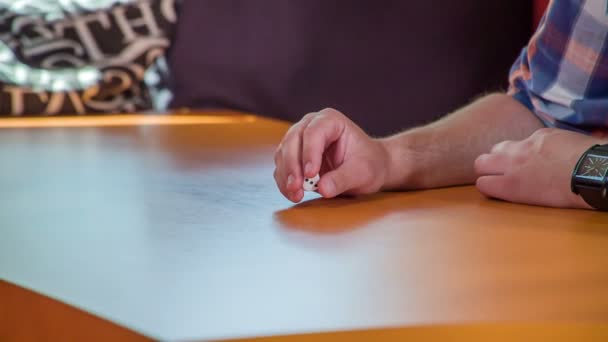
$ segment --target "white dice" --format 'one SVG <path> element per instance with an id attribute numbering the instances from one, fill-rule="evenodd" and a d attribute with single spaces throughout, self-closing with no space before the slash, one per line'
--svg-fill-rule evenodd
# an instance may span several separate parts
<path id="1" fill-rule="evenodd" d="M 318 187 L 318 183 L 320 179 L 320 177 L 318 173 L 314 178 L 305 178 L 303 184 L 303 189 L 306 191 L 317 191 Z"/>

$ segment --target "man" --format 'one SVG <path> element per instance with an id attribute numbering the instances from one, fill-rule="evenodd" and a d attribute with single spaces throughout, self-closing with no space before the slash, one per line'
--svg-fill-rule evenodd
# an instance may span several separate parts
<path id="1" fill-rule="evenodd" d="M 303 198 L 302 181 L 321 173 L 318 190 L 322 196 L 329 198 L 342 194 L 364 194 L 384 190 L 418 189 L 475 183 L 480 191 L 487 196 L 514 202 L 564 208 L 590 208 L 585 199 L 599 207 L 606 204 L 606 190 L 600 195 L 594 193 L 594 200 L 577 195 L 576 183 L 571 190 L 571 176 L 574 169 L 582 175 L 579 159 L 592 145 L 608 143 L 603 137 L 608 129 L 608 5 L 606 0 L 553 0 L 535 34 L 512 68 L 509 93 L 488 95 L 432 124 L 382 139 L 372 139 L 344 115 L 333 109 L 307 114 L 287 132 L 275 154 L 275 179 L 280 190 L 291 201 L 298 202 Z"/>

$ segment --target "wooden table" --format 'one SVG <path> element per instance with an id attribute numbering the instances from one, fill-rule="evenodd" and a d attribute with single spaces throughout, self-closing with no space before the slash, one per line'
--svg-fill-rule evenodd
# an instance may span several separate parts
<path id="1" fill-rule="evenodd" d="M 608 215 L 599 212 L 547 209 L 487 200 L 470 187 L 325 200 L 311 194 L 303 204 L 293 205 L 281 196 L 273 183 L 272 153 L 288 126 L 281 122 L 230 113 L 200 113 L 196 115 L 142 116 L 0 120 L 0 341 L 55 340 L 159 340 L 184 341 L 290 335 L 286 340 L 309 340 L 309 333 L 341 332 L 313 336 L 322 340 L 347 340 L 423 338 L 430 340 L 482 340 L 515 337 L 545 337 L 555 340 L 607 340 L 608 329 L 599 323 L 608 322 Z"/>

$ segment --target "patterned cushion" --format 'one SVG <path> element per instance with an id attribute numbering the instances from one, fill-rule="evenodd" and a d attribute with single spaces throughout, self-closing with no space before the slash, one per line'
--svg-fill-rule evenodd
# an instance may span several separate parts
<path id="1" fill-rule="evenodd" d="M 57 1 L 35 0 L 27 2 L 24 7 L 22 1 L 4 0 L 0 3 L 0 48 L 0 115 L 43 115 L 127 112 L 154 109 L 153 95 L 162 99 L 163 59 L 176 18 L 174 0 L 145 0 L 128 2 L 117 0 L 85 0 Z"/>

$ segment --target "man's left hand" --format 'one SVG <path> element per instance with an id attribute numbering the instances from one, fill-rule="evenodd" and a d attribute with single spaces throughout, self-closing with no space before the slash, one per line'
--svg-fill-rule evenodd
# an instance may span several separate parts
<path id="1" fill-rule="evenodd" d="M 607 143 L 600 139 L 574 132 L 558 129 L 544 128 L 537 131 L 525 140 L 519 141 L 504 141 L 494 146 L 490 153 L 479 156 L 475 162 L 475 169 L 478 176 L 476 187 L 487 196 L 513 202 L 543 206 L 566 208 L 591 208 L 580 197 L 572 193 L 570 188 L 571 176 L 577 162 L 584 152 L 595 144 Z"/>

